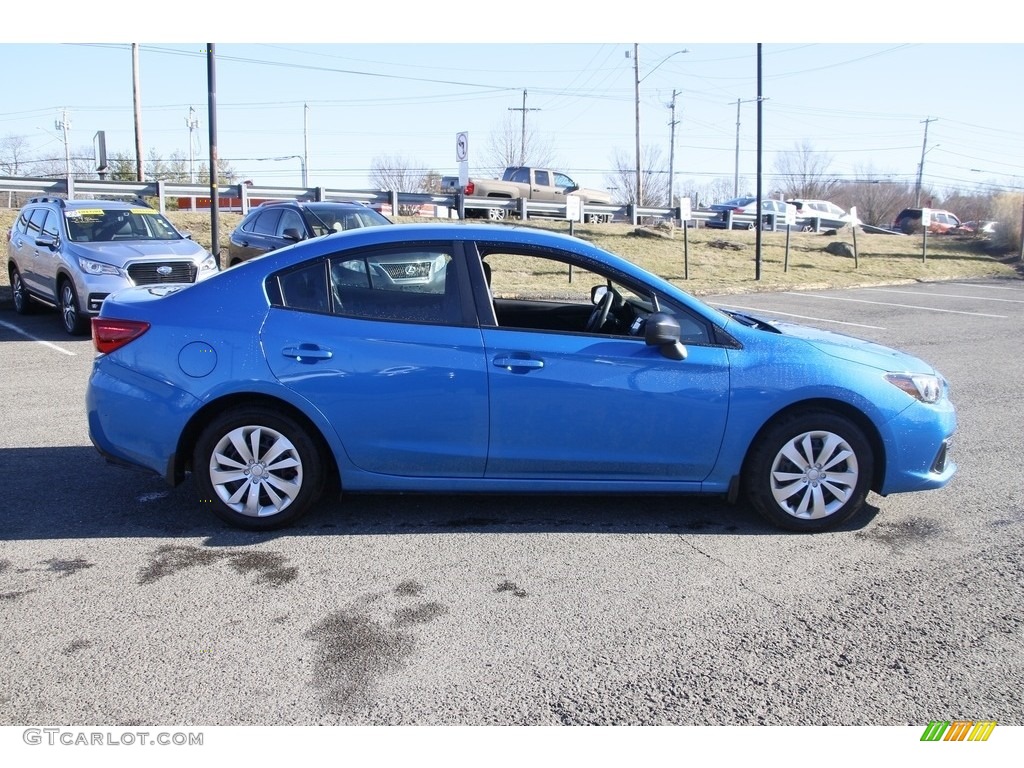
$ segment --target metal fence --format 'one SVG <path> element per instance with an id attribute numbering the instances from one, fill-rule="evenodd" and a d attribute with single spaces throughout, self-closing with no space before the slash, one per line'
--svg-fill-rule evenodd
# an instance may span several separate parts
<path id="1" fill-rule="evenodd" d="M 523 199 L 504 200 L 447 195 L 359 189 L 336 189 L 321 187 L 294 187 L 236 184 L 218 187 L 218 209 L 247 213 L 250 208 L 264 201 L 294 199 L 309 201 L 353 201 L 387 209 L 392 213 L 444 217 L 475 216 L 486 218 L 488 210 L 500 210 L 506 215 L 528 218 L 536 216 L 566 218 L 566 205 L 557 203 L 533 202 Z M 70 199 L 101 196 L 157 199 L 160 212 L 171 210 L 209 210 L 211 194 L 210 185 L 160 181 L 143 182 L 61 178 L 0 177 L 0 195 L 6 193 L 7 208 L 17 208 L 28 197 L 39 195 L 65 196 Z M 648 220 L 679 220 L 679 209 L 648 207 L 586 204 L 583 212 L 588 215 L 610 216 L 611 220 L 636 224 Z M 694 212 L 693 217 L 697 224 L 714 215 L 708 212 Z"/>

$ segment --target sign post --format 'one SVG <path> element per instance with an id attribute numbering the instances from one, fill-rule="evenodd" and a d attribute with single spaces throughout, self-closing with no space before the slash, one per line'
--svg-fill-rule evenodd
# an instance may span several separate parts
<path id="1" fill-rule="evenodd" d="M 684 249 L 684 280 L 688 280 L 688 237 L 689 221 L 692 220 L 692 202 L 690 198 L 680 198 L 679 215 L 680 221 L 683 229 Z"/>

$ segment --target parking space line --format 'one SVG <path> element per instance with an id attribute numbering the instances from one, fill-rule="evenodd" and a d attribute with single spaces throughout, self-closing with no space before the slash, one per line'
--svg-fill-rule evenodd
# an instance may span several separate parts
<path id="1" fill-rule="evenodd" d="M 819 322 L 835 324 L 877 330 L 887 330 L 883 327 L 844 321 L 833 320 L 833 319 L 802 315 L 757 307 L 748 307 L 740 305 L 730 304 L 715 304 L 716 307 L 726 307 L 741 310 L 759 312 Z"/>
<path id="2" fill-rule="evenodd" d="M 38 338 L 30 334 L 19 327 L 5 321 L 0 321 L 0 325 L 42 345 L 69 356 L 76 356 L 77 353 L 63 348 L 55 344 Z"/>
<path id="3" fill-rule="evenodd" d="M 1020 299 L 1011 299 L 954 294 L 936 293 L 926 293 L 927 297 L 943 297 L 969 299 L 974 299 L 984 301 L 992 301 L 1008 303 L 1020 303 L 1024 304 L 1024 300 Z M 893 293 L 917 295 L 923 295 L 919 292 L 884 288 L 863 288 L 859 290 L 873 291 L 887 293 Z"/>
<path id="4" fill-rule="evenodd" d="M 945 309 L 915 305 L 910 305 L 887 302 L 865 300 L 823 295 L 803 292 L 784 292 L 788 295 L 816 298 L 825 300 L 872 304 L 877 305 L 910 309 L 915 309 L 934 312 L 944 313 L 948 313 L 998 319 L 1007 319 L 1007 316 L 975 312 L 964 311 Z"/>
<path id="5" fill-rule="evenodd" d="M 985 283 L 949 283 L 949 285 L 974 288 L 1019 292 L 1023 289 L 1019 286 L 996 285 Z"/>

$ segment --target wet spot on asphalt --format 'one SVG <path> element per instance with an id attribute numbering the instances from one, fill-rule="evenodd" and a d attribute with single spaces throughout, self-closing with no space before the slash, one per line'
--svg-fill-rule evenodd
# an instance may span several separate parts
<path id="1" fill-rule="evenodd" d="M 51 559 L 44 562 L 49 571 L 57 573 L 63 578 L 73 575 L 79 571 L 93 567 L 93 564 L 81 558 L 77 558 L 71 560 Z"/>
<path id="2" fill-rule="evenodd" d="M 497 586 L 495 590 L 496 593 L 510 592 L 517 597 L 522 598 L 527 597 L 527 592 L 519 587 L 514 583 L 509 581 L 504 581 Z"/>
<path id="3" fill-rule="evenodd" d="M 206 566 L 225 560 L 238 573 L 244 575 L 254 574 L 256 582 L 273 586 L 280 586 L 294 580 L 299 570 L 294 567 L 286 567 L 286 558 L 276 553 L 253 551 L 232 552 L 214 551 L 193 546 L 175 545 L 166 545 L 155 550 L 148 565 L 140 569 L 138 584 L 151 584 L 160 579 L 197 566 Z"/>
<path id="4" fill-rule="evenodd" d="M 295 567 L 285 567 L 286 559 L 281 555 L 276 553 L 254 552 L 247 552 L 230 555 L 229 560 L 232 568 L 237 572 L 244 575 L 255 573 L 257 583 L 268 583 L 275 586 L 279 586 L 292 581 L 296 578 L 299 570 Z"/>
<path id="5" fill-rule="evenodd" d="M 408 634 L 396 631 L 363 614 L 341 610 L 329 615 L 307 632 L 306 637 L 316 643 L 315 654 L 317 669 L 313 684 L 320 690 L 321 705 L 329 709 L 333 705 L 348 705 L 359 701 L 376 679 L 400 667 L 404 659 L 412 653 L 414 645 L 413 640 Z"/>
<path id="6" fill-rule="evenodd" d="M 404 580 L 397 585 L 395 589 L 395 595 L 406 597 L 419 595 L 423 590 L 423 585 L 414 580 Z"/>
<path id="7" fill-rule="evenodd" d="M 856 532 L 856 537 L 874 540 L 895 547 L 908 546 L 941 534 L 942 528 L 932 520 L 925 518 L 911 518 L 907 520 L 896 522 L 882 522 L 875 527 L 865 531 Z"/>
<path id="8" fill-rule="evenodd" d="M 425 624 L 431 622 L 436 618 L 447 613 L 447 608 L 442 604 L 435 602 L 429 602 L 415 606 L 399 609 L 395 614 L 394 622 L 396 626 L 408 626 L 414 624 Z"/>
<path id="9" fill-rule="evenodd" d="M 63 648 L 61 652 L 65 655 L 71 655 L 81 650 L 87 649 L 93 645 L 92 641 L 84 639 L 79 639 L 73 641 Z"/>

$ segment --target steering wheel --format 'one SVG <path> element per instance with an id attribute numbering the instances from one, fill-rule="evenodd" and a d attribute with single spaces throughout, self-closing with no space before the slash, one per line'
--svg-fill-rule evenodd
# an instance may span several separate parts
<path id="1" fill-rule="evenodd" d="M 585 328 L 585 332 L 592 333 L 598 332 L 604 325 L 608 318 L 613 303 L 615 299 L 615 292 L 609 288 L 594 309 L 587 321 Z"/>

